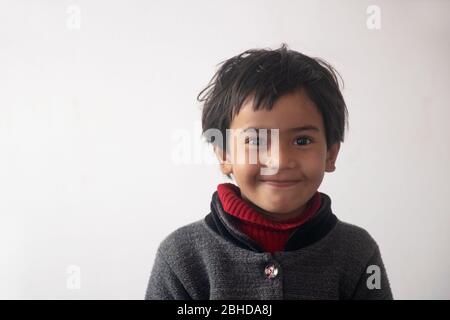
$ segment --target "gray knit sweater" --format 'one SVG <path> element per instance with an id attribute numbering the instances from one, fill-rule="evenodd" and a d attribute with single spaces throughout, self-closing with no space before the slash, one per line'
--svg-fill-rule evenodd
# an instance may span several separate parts
<path id="1" fill-rule="evenodd" d="M 339 220 L 331 211 L 331 200 L 328 195 L 321 193 L 321 207 L 313 218 L 297 229 L 288 240 L 284 250 L 273 253 L 265 252 L 251 239 L 237 228 L 235 218 L 224 211 L 216 191 L 213 195 L 211 203 L 211 212 L 204 218 L 175 230 L 160 243 L 153 266 L 144 299 L 238 299 L 266 299 L 270 300 L 281 299 L 393 299 L 389 282 L 378 245 L 368 232 L 359 227 Z"/>

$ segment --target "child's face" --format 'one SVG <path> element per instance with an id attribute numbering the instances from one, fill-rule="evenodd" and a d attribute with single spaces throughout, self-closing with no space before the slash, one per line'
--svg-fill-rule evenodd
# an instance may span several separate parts
<path id="1" fill-rule="evenodd" d="M 251 138 L 250 144 L 246 143 L 241 139 L 234 139 L 234 146 L 230 151 L 230 157 L 231 163 L 222 163 L 221 168 L 224 174 L 231 173 L 240 189 L 242 197 L 268 218 L 279 221 L 292 219 L 300 215 L 304 210 L 308 201 L 318 189 L 323 179 L 324 172 L 331 172 L 335 169 L 334 165 L 341 143 L 336 143 L 327 152 L 325 130 L 322 117 L 314 103 L 310 100 L 304 90 L 299 90 L 293 93 L 285 95 L 279 98 L 271 111 L 265 110 L 253 111 L 251 99 L 244 104 L 239 112 L 232 121 L 230 128 L 235 133 L 249 127 L 258 128 L 279 129 L 279 139 L 278 156 L 275 161 L 270 152 L 270 131 L 267 132 L 268 154 L 262 157 L 258 156 L 256 163 L 249 163 L 248 158 L 249 149 L 257 148 L 257 139 Z M 288 186 L 276 186 L 266 180 L 296 180 L 295 184 Z M 261 175 L 261 168 L 272 167 L 275 162 L 278 170 L 272 175 Z M 238 163 L 236 156 L 238 148 L 246 151 L 246 163 Z M 295 131 L 290 129 L 305 126 L 315 126 L 318 130 Z M 237 146 L 239 142 L 246 146 Z"/>

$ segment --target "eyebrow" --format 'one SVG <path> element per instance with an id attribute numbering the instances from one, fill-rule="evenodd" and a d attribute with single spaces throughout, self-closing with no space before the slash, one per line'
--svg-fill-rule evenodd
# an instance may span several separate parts
<path id="1" fill-rule="evenodd" d="M 320 132 L 320 129 L 317 127 L 313 125 L 306 125 L 304 126 L 296 127 L 285 130 L 291 132 L 308 131 L 315 131 Z M 263 129 L 269 130 L 269 128 L 261 128 L 251 127 L 247 127 L 241 132 L 245 132 L 248 130 L 253 129 L 257 131 Z"/>

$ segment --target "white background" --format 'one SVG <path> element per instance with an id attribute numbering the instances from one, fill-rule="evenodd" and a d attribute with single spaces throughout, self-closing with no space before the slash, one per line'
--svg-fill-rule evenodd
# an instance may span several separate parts
<path id="1" fill-rule="evenodd" d="M 449 1 L 255 1 L 47 1 L 1 0 L 0 8 L 0 299 L 143 299 L 156 248 L 165 236 L 180 226 L 203 218 L 209 211 L 210 199 L 218 184 L 224 181 L 217 164 L 176 165 L 172 160 L 174 144 L 172 136 L 176 130 L 188 130 L 195 142 L 202 143 L 194 127 L 199 124 L 201 112 L 196 96 L 215 72 L 218 63 L 250 48 L 277 48 L 284 42 L 292 49 L 327 60 L 341 73 L 345 84 L 343 91 L 349 110 L 350 129 L 341 149 L 335 173 L 327 173 L 319 190 L 330 195 L 334 212 L 340 219 L 364 227 L 379 243 L 395 299 L 450 299 L 450 237 L 449 181 L 450 175 L 449 112 L 450 38 Z M 381 30 L 371 30 L 366 27 L 368 5 L 378 5 L 381 10 Z M 81 274 L 80 289 L 69 289 L 67 267 L 79 266 Z M 79 29 L 73 29 L 71 5 L 81 10 Z"/>

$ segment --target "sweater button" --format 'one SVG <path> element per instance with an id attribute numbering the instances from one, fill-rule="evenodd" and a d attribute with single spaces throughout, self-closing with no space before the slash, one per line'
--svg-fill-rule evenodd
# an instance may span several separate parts
<path id="1" fill-rule="evenodd" d="M 272 279 L 276 277 L 278 273 L 278 268 L 274 265 L 267 265 L 265 269 L 265 274 L 267 278 Z"/>

